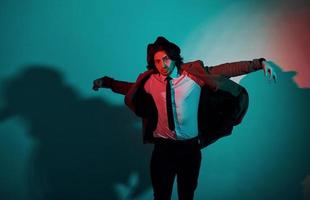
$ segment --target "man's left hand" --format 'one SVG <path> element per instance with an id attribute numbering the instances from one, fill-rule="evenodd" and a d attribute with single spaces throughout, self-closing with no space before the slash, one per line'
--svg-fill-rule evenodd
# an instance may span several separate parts
<path id="1" fill-rule="evenodd" d="M 270 65 L 270 61 L 263 61 L 262 63 L 265 76 L 267 77 L 269 81 L 274 81 L 276 84 L 277 80 L 277 76 L 276 73 L 275 73 L 273 68 L 271 64 Z"/>

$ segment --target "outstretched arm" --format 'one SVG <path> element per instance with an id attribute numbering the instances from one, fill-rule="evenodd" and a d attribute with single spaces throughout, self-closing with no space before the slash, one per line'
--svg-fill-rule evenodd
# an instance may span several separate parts
<path id="1" fill-rule="evenodd" d="M 238 76 L 250 73 L 264 68 L 263 60 L 264 61 L 266 60 L 263 58 L 259 58 L 261 59 L 255 59 L 251 61 L 243 61 L 228 63 L 226 63 L 214 66 L 208 67 L 205 68 L 208 73 L 215 75 L 222 75 L 228 78 L 236 76 Z"/>
<path id="2" fill-rule="evenodd" d="M 104 77 L 97 79 L 93 81 L 93 90 L 98 91 L 99 88 L 110 88 L 113 92 L 121 94 L 126 95 L 129 90 L 133 84 L 134 83 L 129 82 L 114 80 L 114 79 L 107 76 L 104 76 Z"/>
<path id="3" fill-rule="evenodd" d="M 221 64 L 216 66 L 206 67 L 205 68 L 206 71 L 211 74 L 216 75 L 222 75 L 228 78 L 242 75 L 257 71 L 263 69 L 265 75 L 269 80 L 273 80 L 275 82 L 277 81 L 277 77 L 270 63 L 272 61 L 266 61 L 266 59 L 262 58 L 258 59 L 255 59 L 251 61 L 244 61 L 229 63 Z"/>

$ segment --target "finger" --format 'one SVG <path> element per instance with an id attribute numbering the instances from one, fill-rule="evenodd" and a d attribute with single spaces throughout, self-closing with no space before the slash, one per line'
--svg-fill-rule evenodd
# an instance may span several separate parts
<path id="1" fill-rule="evenodd" d="M 274 72 L 273 77 L 273 79 L 275 83 L 279 80 L 277 80 L 277 76 Z"/>
<path id="2" fill-rule="evenodd" d="M 95 87 L 91 88 L 95 91 L 98 91 L 98 87 L 93 86 Z"/>
<path id="3" fill-rule="evenodd" d="M 275 74 L 272 67 L 269 67 L 267 70 L 267 74 L 269 82 L 270 81 L 274 79 L 274 74 Z"/>
<path id="4" fill-rule="evenodd" d="M 266 67 L 268 66 L 264 65 L 263 69 L 265 77 L 267 77 L 267 71 Z"/>
<path id="5" fill-rule="evenodd" d="M 268 68 L 268 76 L 269 80 L 272 80 L 273 76 L 273 72 L 272 68 Z"/>

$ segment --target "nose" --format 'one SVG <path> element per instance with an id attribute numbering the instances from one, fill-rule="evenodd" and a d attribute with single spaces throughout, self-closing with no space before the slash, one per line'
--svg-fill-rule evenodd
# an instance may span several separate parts
<path id="1" fill-rule="evenodd" d="M 163 60 L 162 63 L 163 68 L 167 69 L 168 68 L 170 67 L 167 65 L 166 64 Z"/>

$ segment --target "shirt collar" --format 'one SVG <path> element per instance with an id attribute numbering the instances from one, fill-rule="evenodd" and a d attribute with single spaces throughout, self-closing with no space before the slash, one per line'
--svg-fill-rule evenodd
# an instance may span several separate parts
<path id="1" fill-rule="evenodd" d="M 175 66 L 171 74 L 170 75 L 171 78 L 174 79 L 178 77 L 179 77 L 178 70 L 176 66 Z"/>

